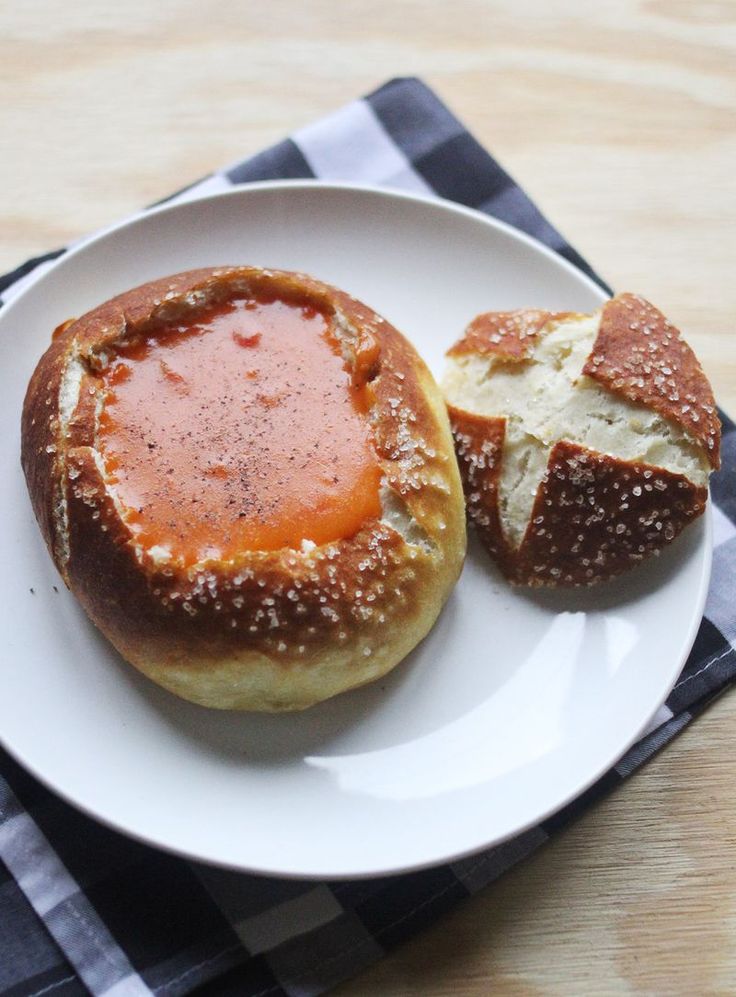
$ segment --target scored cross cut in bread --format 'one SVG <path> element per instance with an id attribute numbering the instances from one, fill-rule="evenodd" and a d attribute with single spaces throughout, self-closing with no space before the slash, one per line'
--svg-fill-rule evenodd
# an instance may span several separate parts
<path id="1" fill-rule="evenodd" d="M 381 676 L 400 661 L 430 629 L 460 572 L 465 546 L 462 492 L 443 400 L 429 372 L 409 343 L 387 321 L 345 293 L 302 274 L 235 267 L 187 272 L 133 289 L 60 329 L 31 379 L 24 408 L 22 460 L 36 516 L 58 569 L 87 612 L 124 657 L 156 682 L 188 700 L 223 709 L 296 710 Z"/>
<path id="2" fill-rule="evenodd" d="M 671 324 L 645 300 L 633 295 L 620 295 L 592 315 L 531 310 L 480 315 L 449 352 L 444 387 L 465 488 L 468 513 L 492 555 L 512 582 L 527 584 L 588 584 L 616 575 L 673 539 L 705 506 L 709 472 L 718 465 L 720 430 L 711 389 L 694 355 Z"/>

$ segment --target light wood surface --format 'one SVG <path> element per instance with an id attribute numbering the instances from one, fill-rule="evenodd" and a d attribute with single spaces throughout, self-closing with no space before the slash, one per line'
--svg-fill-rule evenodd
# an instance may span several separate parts
<path id="1" fill-rule="evenodd" d="M 615 287 L 645 293 L 687 332 L 714 384 L 720 403 L 736 413 L 736 183 L 736 3 L 662 0 L 583 3 L 562 0 L 359 2 L 355 0 L 197 3 L 193 0 L 112 2 L 29 0 L 0 11 L 0 271 L 118 218 L 223 164 L 245 156 L 395 75 L 422 75 L 528 190 L 554 222 Z M 727 696 L 657 759 L 545 849 L 339 992 L 344 996 L 437 997 L 445 995 L 733 994 L 736 990 L 736 772 L 732 737 L 736 698 Z"/>

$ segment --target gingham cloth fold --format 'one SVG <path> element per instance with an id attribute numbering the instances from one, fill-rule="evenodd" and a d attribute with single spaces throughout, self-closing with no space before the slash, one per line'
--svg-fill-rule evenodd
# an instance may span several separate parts
<path id="1" fill-rule="evenodd" d="M 268 879 L 200 866 L 146 847 L 98 825 L 50 793 L 0 750 L 0 997 L 83 994 L 128 995 L 231 994 L 240 997 L 305 997 L 320 994 L 363 969 L 532 852 L 604 793 L 621 782 L 692 721 L 736 676 L 736 603 L 733 578 L 736 565 L 736 428 L 724 414 L 723 468 L 712 480 L 715 550 L 712 579 L 704 620 L 682 675 L 642 739 L 592 788 L 543 824 L 496 848 L 452 864 L 398 877 L 326 884 Z M 167 200 L 182 200 L 258 179 L 305 177 L 362 182 L 440 195 L 505 220 L 544 242 L 605 286 L 510 178 L 428 88 L 416 79 L 397 79 L 252 158 L 207 177 Z M 0 281 L 1 300 L 6 301 L 51 264 L 64 250 L 30 261 Z"/>

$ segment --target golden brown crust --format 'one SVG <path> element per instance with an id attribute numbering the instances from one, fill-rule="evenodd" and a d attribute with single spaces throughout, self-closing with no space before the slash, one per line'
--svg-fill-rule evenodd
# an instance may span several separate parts
<path id="1" fill-rule="evenodd" d="M 678 536 L 692 520 L 703 512 L 707 498 L 707 488 L 694 486 L 686 477 L 663 469 L 599 454 L 572 443 L 560 441 L 551 450 L 546 475 L 539 488 L 526 534 L 514 560 L 514 580 L 533 585 L 587 585 L 616 576 L 662 548 Z"/>
<path id="2" fill-rule="evenodd" d="M 505 574 L 512 573 L 512 566 L 508 564 L 510 551 L 503 534 L 499 510 L 499 489 L 506 424 L 506 419 L 501 417 L 488 417 L 469 412 L 448 404 L 448 412 L 465 495 L 467 516 L 483 539 L 485 546 L 493 558 L 507 567 Z"/>
<path id="3" fill-rule="evenodd" d="M 531 309 L 525 309 L 506 312 L 490 312 L 479 315 L 468 325 L 463 336 L 447 352 L 447 356 L 478 355 L 491 355 L 503 360 L 514 360 L 521 359 L 529 355 L 540 332 L 552 318 L 562 318 L 562 313 L 554 314 L 543 310 Z"/>
<path id="4" fill-rule="evenodd" d="M 658 309 L 637 295 L 626 293 L 612 298 L 603 308 L 598 334 L 591 353 L 582 372 L 607 388 L 633 402 L 644 404 L 680 425 L 705 448 L 712 467 L 716 470 L 720 465 L 720 444 L 721 428 L 711 387 L 696 356 L 677 330 Z"/>
<path id="5" fill-rule="evenodd" d="M 499 512 L 498 489 L 502 459 L 505 419 L 480 417 L 450 406 L 450 415 L 465 493 L 468 518 L 506 577 L 515 584 L 535 586 L 554 585 L 586 586 L 616 576 L 672 542 L 692 520 L 703 512 L 707 499 L 707 488 L 694 486 L 686 477 L 653 466 L 614 458 L 565 441 L 558 442 L 550 452 L 546 473 L 539 485 L 527 531 L 518 549 L 511 548 L 503 533 Z"/>
<path id="6" fill-rule="evenodd" d="M 26 396 L 22 425 L 23 463 L 34 508 L 54 561 L 90 616 L 124 656 L 154 680 L 187 698 L 213 706 L 252 709 L 296 709 L 379 676 L 395 665 L 429 630 L 460 572 L 465 544 L 462 494 L 442 399 L 427 369 L 408 342 L 376 313 L 351 297 L 305 275 L 243 267 L 197 270 L 150 283 L 115 298 L 63 329 L 39 363 Z M 370 380 L 373 399 L 370 415 L 375 444 L 399 519 L 370 521 L 353 537 L 316 547 L 244 553 L 229 562 L 207 562 L 188 569 L 159 561 L 137 546 L 118 509 L 94 446 L 100 371 L 121 344 L 219 302 L 246 292 L 315 303 L 331 316 L 353 375 Z M 72 362 L 81 366 L 81 384 L 72 412 L 63 413 L 59 396 Z"/>

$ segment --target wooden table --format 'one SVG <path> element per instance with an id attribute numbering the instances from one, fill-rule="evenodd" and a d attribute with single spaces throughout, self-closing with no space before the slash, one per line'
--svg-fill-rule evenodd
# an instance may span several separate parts
<path id="1" fill-rule="evenodd" d="M 112 2 L 31 0 L 0 12 L 0 133 L 0 270 L 114 220 L 219 166 L 246 155 L 395 75 L 418 74 L 430 83 L 616 288 L 644 292 L 683 328 L 702 359 L 721 403 L 736 414 L 735 166 L 736 162 L 736 5 L 727 1 L 658 0 L 587 4 L 564 0 L 456 1 L 275 0 L 207 5 L 181 0 Z M 434 997 L 453 995 L 732 994 L 736 988 L 736 824 L 736 776 L 731 725 L 736 719 L 736 696 L 727 696 L 649 766 L 541 852 L 340 992 L 347 995 Z"/>

